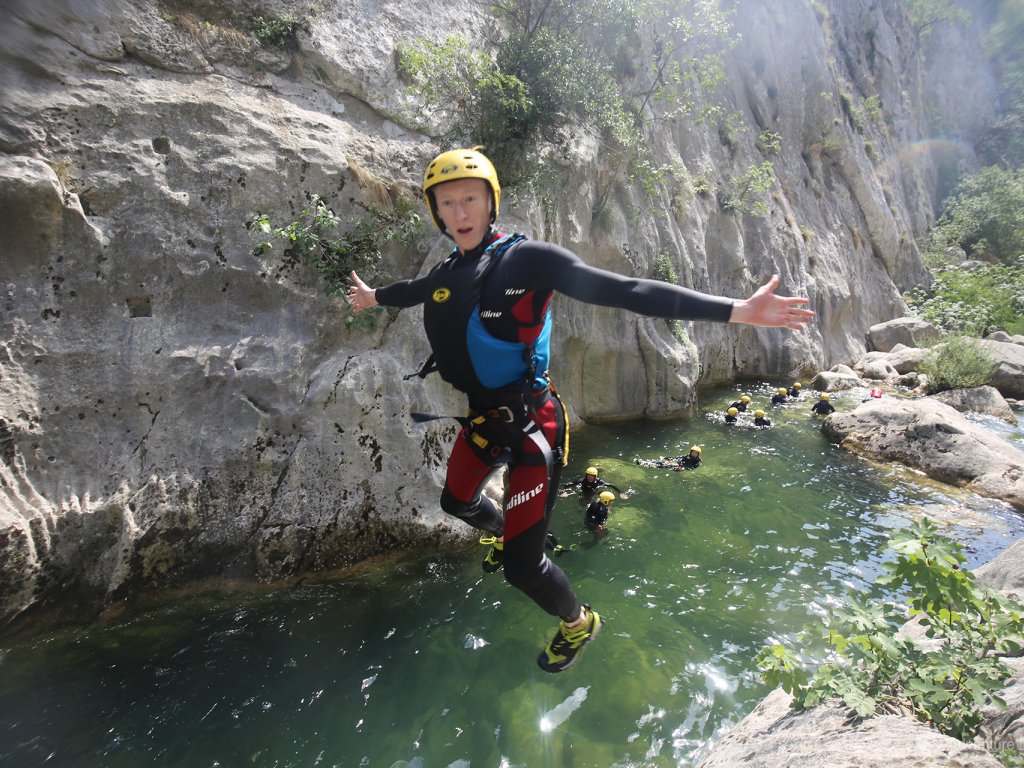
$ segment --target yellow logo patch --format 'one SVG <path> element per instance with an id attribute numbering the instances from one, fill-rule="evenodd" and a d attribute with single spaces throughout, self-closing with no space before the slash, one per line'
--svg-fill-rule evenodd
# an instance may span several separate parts
<path id="1" fill-rule="evenodd" d="M 435 290 L 432 295 L 433 301 L 436 303 L 444 303 L 451 297 L 451 291 L 447 288 L 442 287 Z"/>

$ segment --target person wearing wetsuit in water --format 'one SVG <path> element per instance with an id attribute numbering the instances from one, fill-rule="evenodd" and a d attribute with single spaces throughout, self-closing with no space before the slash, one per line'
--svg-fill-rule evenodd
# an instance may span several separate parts
<path id="1" fill-rule="evenodd" d="M 617 494 L 624 495 L 619 487 L 600 478 L 599 470 L 592 466 L 587 468 L 583 476 L 562 486 L 560 496 L 565 496 L 576 491 L 580 492 L 582 500 L 586 503 L 590 503 L 597 492 L 604 488 L 614 489 Z"/>
<path id="2" fill-rule="evenodd" d="M 500 208 L 501 191 L 494 165 L 476 149 L 457 149 L 440 154 L 426 169 L 423 190 L 435 225 L 456 243 L 450 255 L 424 276 L 373 289 L 354 273 L 347 297 L 355 313 L 379 304 L 403 308 L 423 304 L 424 325 L 438 373 L 468 397 L 470 412 L 452 448 L 441 498 L 441 509 L 499 538 L 485 562 L 503 567 L 506 580 L 562 622 L 553 639 L 537 658 L 541 669 L 557 673 L 573 665 L 583 647 L 601 630 L 601 616 L 579 601 L 563 571 L 544 554 L 544 544 L 562 468 L 566 461 L 567 414 L 548 378 L 551 325 L 550 302 L 555 291 L 582 302 L 624 309 L 656 317 L 733 322 L 800 329 L 815 313 L 796 307 L 808 299 L 775 295 L 777 275 L 745 301 L 716 297 L 655 280 L 633 278 L 590 267 L 571 251 L 553 244 L 500 233 L 493 227 Z M 489 475 L 500 465 L 507 465 L 509 489 L 503 512 L 480 492 Z"/>

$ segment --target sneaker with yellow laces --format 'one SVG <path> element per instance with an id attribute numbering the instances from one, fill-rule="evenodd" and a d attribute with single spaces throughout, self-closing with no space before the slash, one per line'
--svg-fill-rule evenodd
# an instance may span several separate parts
<path id="1" fill-rule="evenodd" d="M 558 673 L 572 666 L 578 659 L 585 645 L 591 641 L 600 631 L 602 627 L 602 620 L 597 612 L 584 605 L 583 609 L 586 614 L 586 619 L 579 627 L 569 628 L 563 620 L 555 636 L 538 657 L 538 665 L 545 671 L 552 673 Z"/>
<path id="2" fill-rule="evenodd" d="M 480 543 L 486 545 L 491 545 L 491 549 L 489 550 L 482 563 L 483 570 L 487 573 L 494 573 L 501 569 L 503 565 L 503 541 L 494 536 L 485 536 L 480 538 Z"/>

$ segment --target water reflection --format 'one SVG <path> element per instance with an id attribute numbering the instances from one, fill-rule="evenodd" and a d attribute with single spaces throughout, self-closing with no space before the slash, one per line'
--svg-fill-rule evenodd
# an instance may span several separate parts
<path id="1" fill-rule="evenodd" d="M 436 766 L 689 766 L 697 762 L 715 735 L 741 719 L 765 693 L 751 664 L 756 650 L 835 605 L 847 590 L 871 590 L 888 532 L 926 514 L 964 542 L 973 567 L 1024 534 L 1021 518 L 1003 505 L 934 483 L 913 472 L 874 465 L 825 444 L 807 403 L 773 412 L 769 431 L 726 426 L 718 416 L 740 391 L 732 390 L 704 398 L 708 413 L 684 423 L 619 425 L 576 430 L 570 477 L 596 464 L 606 479 L 631 492 L 614 504 L 607 537 L 598 540 L 581 525 L 584 507 L 576 496 L 558 500 L 554 529 L 567 552 L 559 558 L 583 600 L 594 604 L 606 620 L 605 630 L 576 667 L 556 677 L 537 670 L 534 659 L 554 625 L 498 576 L 485 576 L 478 570 L 483 548 L 410 557 L 342 583 L 313 585 L 263 594 L 211 594 L 97 625 L 8 641 L 0 651 L 0 764 L 7 766 Z M 633 464 L 634 456 L 677 455 L 694 442 L 703 446 L 704 465 L 691 473 L 649 469 Z M 840 410 L 859 402 L 836 397 Z"/>

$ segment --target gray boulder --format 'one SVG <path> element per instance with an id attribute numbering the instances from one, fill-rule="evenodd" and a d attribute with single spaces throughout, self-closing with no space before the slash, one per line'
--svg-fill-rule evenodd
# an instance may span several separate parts
<path id="1" fill-rule="evenodd" d="M 823 423 L 822 429 L 827 438 L 851 450 L 877 460 L 898 462 L 923 471 L 930 477 L 951 484 L 968 488 L 984 495 L 1004 500 L 1024 511 L 1024 453 L 1008 442 L 971 423 L 952 407 L 931 398 L 909 400 L 889 398 L 862 403 L 852 412 L 831 414 Z"/>
<path id="2" fill-rule="evenodd" d="M 890 768 L 894 766 L 913 766 L 917 768 L 1001 768 L 1000 762 L 980 746 L 967 744 L 945 735 L 911 718 L 897 715 L 884 715 L 850 723 L 850 710 L 840 703 L 826 703 L 797 714 L 790 709 L 792 697 L 777 688 L 734 729 L 725 735 L 699 764 L 697 768 L 737 768 L 742 765 L 763 768 Z"/>
<path id="3" fill-rule="evenodd" d="M 1020 345 L 1024 345 L 1024 335 L 1010 335 L 1004 331 L 996 331 L 985 337 L 986 340 L 999 342 L 1012 343 Z"/>
<path id="4" fill-rule="evenodd" d="M 917 371 L 920 366 L 930 353 L 930 350 L 903 346 L 897 343 L 885 358 L 886 363 L 892 367 L 900 374 L 904 374 Z"/>
<path id="5" fill-rule="evenodd" d="M 888 362 L 888 352 L 867 352 L 853 367 L 863 378 L 878 380 L 887 380 L 894 379 L 901 374 Z"/>
<path id="6" fill-rule="evenodd" d="M 917 347 L 920 342 L 929 342 L 939 339 L 939 331 L 931 324 L 919 319 L 908 317 L 901 317 L 872 326 L 868 331 L 867 338 L 869 349 L 881 352 L 887 352 L 893 349 L 898 343 L 908 347 Z"/>
<path id="7" fill-rule="evenodd" d="M 997 388 L 1004 397 L 1011 397 L 1017 399 L 1024 398 L 1024 344 L 996 341 L 985 339 L 980 342 L 982 346 L 995 361 L 996 366 L 990 382 L 993 387 Z"/>
<path id="8" fill-rule="evenodd" d="M 932 398 L 950 406 L 961 412 L 970 412 L 990 415 L 1012 424 L 1016 424 L 1017 420 L 1007 402 L 995 387 L 983 386 L 972 388 L 947 390 L 934 394 Z"/>
<path id="9" fill-rule="evenodd" d="M 858 376 L 854 373 L 850 373 L 830 371 L 819 372 L 811 381 L 811 385 L 815 390 L 827 392 L 842 391 L 864 386 L 865 382 Z"/>

